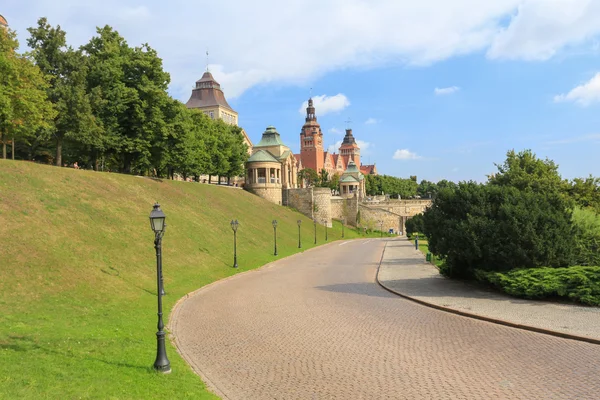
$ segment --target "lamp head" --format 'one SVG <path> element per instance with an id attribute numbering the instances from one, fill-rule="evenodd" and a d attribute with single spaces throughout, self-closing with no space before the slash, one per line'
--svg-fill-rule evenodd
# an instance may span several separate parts
<path id="1" fill-rule="evenodd" d="M 150 222 L 152 230 L 157 234 L 164 232 L 166 226 L 165 222 L 166 216 L 160 208 L 160 206 L 158 202 L 154 204 L 154 205 L 150 215 Z"/>
<path id="2" fill-rule="evenodd" d="M 297 220 L 298 227 L 299 226 L 300 226 L 302 222 L 302 220 Z"/>
<path id="3" fill-rule="evenodd" d="M 273 220 L 272 223 L 273 227 L 276 228 L 277 226 L 277 220 Z"/>
<path id="4" fill-rule="evenodd" d="M 236 232 L 238 228 L 239 224 L 240 223 L 236 220 L 232 220 L 230 224 L 233 231 Z"/>

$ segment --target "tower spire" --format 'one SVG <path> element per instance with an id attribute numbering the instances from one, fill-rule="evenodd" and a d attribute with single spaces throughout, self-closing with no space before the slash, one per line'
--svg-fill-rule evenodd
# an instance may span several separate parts
<path id="1" fill-rule="evenodd" d="M 209 72 L 209 53 L 207 49 L 206 52 L 206 72 Z"/>
<path id="2" fill-rule="evenodd" d="M 306 122 L 312 121 L 316 121 L 317 120 L 315 112 L 315 107 L 314 107 L 312 98 L 309 98 L 308 103 L 308 105 L 306 109 L 307 113 L 306 118 Z"/>

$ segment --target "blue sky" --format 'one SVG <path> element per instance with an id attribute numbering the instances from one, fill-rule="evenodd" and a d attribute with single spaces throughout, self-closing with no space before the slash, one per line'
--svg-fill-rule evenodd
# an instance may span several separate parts
<path id="1" fill-rule="evenodd" d="M 38 18 L 45 15 L 53 26 L 60 23 L 73 47 L 87 42 L 99 25 L 112 25 L 132 46 L 147 42 L 158 51 L 171 78 L 170 94 L 186 103 L 194 83 L 207 68 L 205 50 L 209 50 L 208 67 L 221 84 L 230 103 L 240 114 L 240 123 L 256 143 L 267 125 L 276 126 L 286 144 L 298 152 L 300 129 L 305 119 L 300 110 L 312 91 L 327 146 L 341 141 L 348 119 L 361 148 L 363 163 L 376 163 L 380 173 L 404 177 L 417 174 L 418 179 L 482 180 L 503 161 L 507 150 L 531 148 L 539 157 L 556 160 L 565 178 L 600 174 L 600 0 L 434 0 L 408 1 L 316 0 L 279 2 L 274 0 L 195 2 L 176 0 L 169 2 L 147 1 L 9 0 L 0 6 L 0 12 L 18 33 L 23 49 L 27 35 L 26 28 L 35 25 Z"/>

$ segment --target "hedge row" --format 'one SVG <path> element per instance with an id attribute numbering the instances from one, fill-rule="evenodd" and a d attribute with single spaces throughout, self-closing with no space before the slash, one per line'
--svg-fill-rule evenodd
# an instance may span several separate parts
<path id="1" fill-rule="evenodd" d="M 600 306 L 600 266 L 572 266 L 567 268 L 550 268 L 546 267 L 525 269 L 517 269 L 506 272 L 492 272 L 480 270 L 476 270 L 476 279 L 489 283 L 507 293 L 514 296 L 532 299 L 563 298 L 589 305 Z"/>

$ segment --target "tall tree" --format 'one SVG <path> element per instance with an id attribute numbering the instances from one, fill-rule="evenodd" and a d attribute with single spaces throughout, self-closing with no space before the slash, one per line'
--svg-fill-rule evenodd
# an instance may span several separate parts
<path id="1" fill-rule="evenodd" d="M 226 174 L 228 181 L 228 185 L 230 182 L 230 178 L 236 176 L 242 176 L 244 173 L 244 165 L 248 157 L 248 146 L 245 144 L 241 128 L 235 125 L 228 125 L 228 138 L 230 149 L 229 160 L 229 168 Z"/>
<path id="2" fill-rule="evenodd" d="M 89 58 L 90 69 L 87 78 L 87 86 L 92 98 L 92 105 L 95 113 L 101 121 L 103 129 L 103 139 L 105 151 L 112 154 L 119 164 L 118 169 L 126 173 L 148 171 L 152 166 L 154 144 L 163 142 L 168 130 L 168 122 L 163 111 L 168 107 L 170 99 L 166 91 L 170 80 L 169 74 L 162 69 L 162 62 L 155 50 L 146 44 L 132 49 L 123 38 L 109 26 L 97 29 L 98 36 L 93 37 L 82 49 Z"/>
<path id="3" fill-rule="evenodd" d="M 544 160 L 538 159 L 534 153 L 530 150 L 526 150 L 516 153 L 513 149 L 507 152 L 506 159 L 503 164 L 496 164 L 498 172 L 489 176 L 488 180 L 490 184 L 502 186 L 512 186 L 519 190 L 529 188 L 537 192 L 543 192 L 547 190 L 556 190 L 563 191 L 565 185 L 558 171 L 558 165 L 553 161 L 548 159 Z"/>
<path id="4" fill-rule="evenodd" d="M 6 29 L 0 29 L 0 139 L 2 143 L 2 157 L 6 159 L 6 148 L 7 140 L 11 137 L 13 147 L 12 156 L 14 160 L 14 143 L 16 139 L 23 139 L 34 136 L 38 130 L 48 127 L 48 122 L 54 117 L 55 113 L 51 103 L 47 100 L 46 91 L 48 84 L 39 68 L 33 64 L 27 56 L 18 54 L 17 50 L 19 45 L 14 31 Z"/>
<path id="5" fill-rule="evenodd" d="M 56 150 L 55 162 L 58 167 L 62 165 L 63 144 L 65 139 L 84 144 L 93 145 L 96 140 L 98 129 L 85 86 L 87 73 L 86 60 L 82 53 L 67 46 L 66 39 L 66 34 L 59 26 L 53 27 L 48 23 L 46 18 L 39 18 L 37 28 L 27 28 L 31 36 L 27 41 L 32 50 L 32 54 L 37 66 L 48 76 L 50 85 L 47 89 L 48 98 L 52 101 L 57 112 L 49 132 L 55 142 Z"/>

